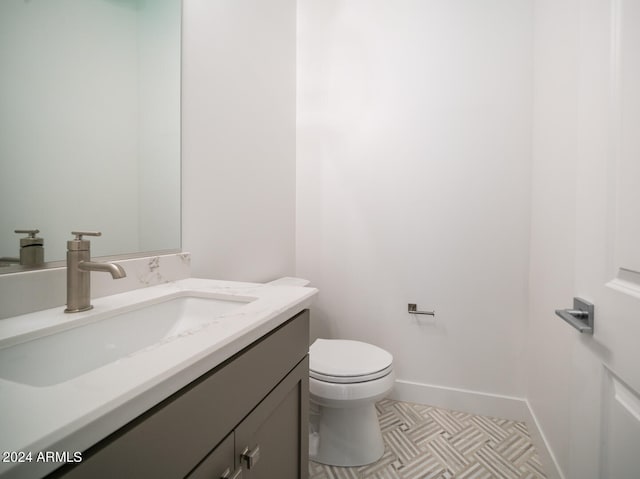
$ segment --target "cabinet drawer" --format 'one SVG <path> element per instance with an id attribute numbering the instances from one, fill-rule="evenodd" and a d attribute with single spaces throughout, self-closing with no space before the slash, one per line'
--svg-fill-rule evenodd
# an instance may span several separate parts
<path id="1" fill-rule="evenodd" d="M 251 411 L 296 365 L 308 353 L 309 323 L 309 312 L 305 310 L 217 367 L 88 450 L 83 455 L 85 459 L 82 463 L 63 468 L 53 473 L 51 477 L 80 478 L 146 477 L 163 478 L 183 477 L 235 428 Z"/>

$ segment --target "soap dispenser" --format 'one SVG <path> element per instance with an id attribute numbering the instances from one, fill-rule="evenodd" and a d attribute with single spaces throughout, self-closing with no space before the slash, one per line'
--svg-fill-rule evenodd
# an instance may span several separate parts
<path id="1" fill-rule="evenodd" d="M 27 234 L 28 236 L 20 239 L 20 264 L 26 266 L 38 266 L 44 263 L 44 239 L 36 236 L 39 231 L 38 229 L 26 230 L 19 229 L 14 231 L 15 233 L 22 234 Z"/>

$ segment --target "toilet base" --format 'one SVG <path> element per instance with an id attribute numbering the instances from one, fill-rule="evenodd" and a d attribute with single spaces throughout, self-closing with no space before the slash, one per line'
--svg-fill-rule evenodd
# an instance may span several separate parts
<path id="1" fill-rule="evenodd" d="M 345 408 L 338 408 L 323 406 L 319 406 L 319 422 L 318 427 L 319 439 L 317 454 L 309 456 L 311 460 L 324 464 L 345 467 L 361 466 L 375 462 L 382 457 L 384 450 L 384 445 L 374 403 L 372 402 L 357 407 Z"/>

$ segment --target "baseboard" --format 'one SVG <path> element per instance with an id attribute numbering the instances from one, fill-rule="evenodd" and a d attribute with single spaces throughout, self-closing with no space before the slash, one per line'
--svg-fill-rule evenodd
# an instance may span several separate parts
<path id="1" fill-rule="evenodd" d="M 448 409 L 469 412 L 475 414 L 503 418 L 518 421 L 524 421 L 527 425 L 534 445 L 540 456 L 548 479 L 565 479 L 561 473 L 556 460 L 542 431 L 540 425 L 527 400 L 523 398 L 514 397 L 419 383 L 402 380 L 396 380 L 390 398 L 397 400 L 425 404 Z"/>
<path id="2" fill-rule="evenodd" d="M 467 390 L 426 384 L 396 379 L 393 391 L 390 397 L 397 400 L 426 404 L 444 408 L 469 412 L 476 414 L 491 416 L 520 421 L 525 421 L 530 418 L 528 407 L 526 402 L 523 398 L 519 398 L 478 392 Z"/>

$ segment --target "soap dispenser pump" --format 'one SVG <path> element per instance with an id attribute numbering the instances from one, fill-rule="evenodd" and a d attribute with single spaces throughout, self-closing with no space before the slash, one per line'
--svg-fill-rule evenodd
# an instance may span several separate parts
<path id="1" fill-rule="evenodd" d="M 18 229 L 13 232 L 20 234 L 27 234 L 28 236 L 20 239 L 20 264 L 26 266 L 38 266 L 44 264 L 44 239 L 40 237 L 36 237 L 36 234 L 40 231 L 37 229 Z"/>

